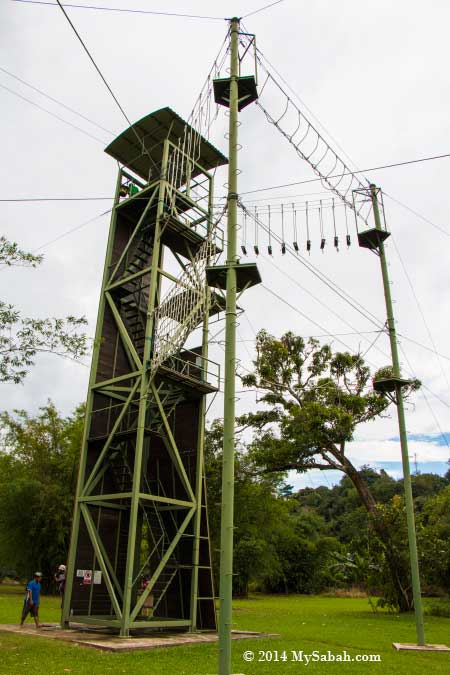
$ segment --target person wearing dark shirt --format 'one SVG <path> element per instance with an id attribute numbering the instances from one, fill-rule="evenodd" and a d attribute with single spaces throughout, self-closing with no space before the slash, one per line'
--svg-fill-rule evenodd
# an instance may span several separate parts
<path id="1" fill-rule="evenodd" d="M 36 628 L 40 628 L 39 617 L 40 594 L 41 588 L 42 572 L 35 572 L 34 579 L 27 584 L 20 626 L 22 627 L 27 616 L 29 613 L 34 619 Z"/>
<path id="2" fill-rule="evenodd" d="M 66 565 L 60 564 L 58 569 L 54 576 L 55 582 L 56 582 L 61 599 L 61 609 L 63 606 L 64 599 L 64 595 L 66 580 Z"/>

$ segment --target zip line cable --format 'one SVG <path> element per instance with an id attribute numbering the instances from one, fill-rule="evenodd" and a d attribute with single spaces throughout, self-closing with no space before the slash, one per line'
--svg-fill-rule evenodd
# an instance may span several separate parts
<path id="1" fill-rule="evenodd" d="M 354 167 L 359 170 L 357 165 L 337 140 L 318 118 L 311 109 L 294 89 L 289 84 L 273 64 L 269 60 L 257 46 L 257 52 L 259 55 L 276 74 L 283 83 L 303 107 L 308 111 L 311 116 L 340 150 Z"/>
<path id="2" fill-rule="evenodd" d="M 320 324 L 304 313 L 281 296 L 263 283 L 261 283 L 260 286 L 276 298 L 305 319 L 316 326 L 323 331 L 327 330 Z M 349 346 L 349 345 L 333 334 L 333 336 L 339 342 L 347 349 L 351 352 L 355 351 Z"/>
<path id="3" fill-rule="evenodd" d="M 325 303 L 304 287 L 293 277 L 284 270 L 279 267 L 269 258 L 266 260 L 283 275 L 320 304 L 329 312 L 338 318 L 346 325 L 355 331 L 353 334 L 363 335 L 364 331 L 356 331 L 355 327 L 346 320 Z M 450 361 L 450 356 L 438 352 L 433 340 L 434 349 L 406 335 L 397 331 L 397 336 L 421 348 L 431 352 L 437 356 L 446 360 Z M 384 333 L 390 335 L 386 329 L 386 323 L 377 331 L 366 331 L 367 333 L 371 332 Z M 377 347 L 377 351 L 388 359 L 391 356 Z M 430 340 L 432 340 L 431 332 L 430 334 L 429 332 Z M 276 237 L 275 236 L 272 231 L 272 237 Z M 445 379 L 447 379 L 442 370 Z M 328 334 L 332 336 L 336 334 Z M 279 236 L 277 241 L 280 241 Z"/>
<path id="4" fill-rule="evenodd" d="M 427 223 L 434 227 L 447 236 L 450 236 L 450 232 L 441 227 L 393 197 L 384 191 L 382 192 L 385 195 Z M 268 190 L 305 184 L 320 181 L 320 177 L 307 180 L 275 186 L 255 189 L 250 191 L 239 192 L 240 196 L 246 195 Z M 387 168 L 397 167 L 420 162 L 450 157 L 450 153 L 437 156 L 408 161 L 395 164 L 381 166 L 364 170 L 371 171 Z M 67 124 L 103 143 L 105 142 L 93 136 L 76 126 L 52 113 L 4 86 L 0 85 L 12 93 L 29 102 Z M 272 199 L 285 199 L 289 200 L 293 197 L 299 197 L 313 195 L 329 194 L 329 191 L 321 191 L 319 192 L 295 195 L 287 195 L 283 197 L 272 197 Z M 36 198 L 14 198 L 12 199 L 4 199 L 0 201 L 36 201 Z M 40 201 L 71 200 L 75 198 L 57 198 L 50 197 L 46 198 L 39 198 Z M 109 197 L 86 197 L 77 199 L 82 200 L 109 199 Z M 260 200 L 246 201 L 246 204 L 252 204 Z M 225 197 L 217 197 L 217 200 L 223 200 Z M 260 201 L 267 201 L 265 198 Z"/>
<path id="5" fill-rule="evenodd" d="M 400 162 L 378 166 L 352 172 L 330 175 L 329 178 L 338 178 L 342 176 L 346 176 L 379 170 L 398 167 L 429 161 L 441 159 L 450 157 L 450 153 Z M 305 180 L 283 184 L 254 189 L 249 191 L 241 192 L 240 195 L 245 195 L 282 188 L 322 181 L 320 177 Z M 450 235 L 447 231 L 446 234 Z"/>
<path id="6" fill-rule="evenodd" d="M 282 269 L 277 266 L 273 261 L 269 260 L 270 264 L 278 270 L 281 274 L 287 278 L 299 288 L 323 307 L 330 313 L 343 322 L 343 323 L 354 331 L 352 334 L 363 336 L 363 332 L 355 330 L 357 329 L 345 319 L 337 312 L 307 289 L 300 284 L 297 280 Z M 371 334 L 375 332 L 378 334 L 385 332 L 385 328 L 384 326 L 379 329 L 380 330 L 367 332 Z M 328 336 L 334 337 L 338 334 L 332 333 L 328 333 Z M 381 352 L 384 357 L 390 357 L 385 352 Z"/>
<path id="7" fill-rule="evenodd" d="M 340 333 L 332 333 L 312 334 L 308 334 L 297 336 L 304 339 L 315 338 L 335 337 L 338 336 L 342 337 L 349 336 L 353 336 L 357 335 L 360 336 L 366 334 L 370 335 L 382 333 L 384 331 L 361 331 L 357 330 L 352 332 Z M 254 342 L 254 338 L 250 338 L 248 339 L 240 340 L 236 342 Z M 254 328 L 253 331 L 256 335 L 257 333 Z"/>
<path id="8" fill-rule="evenodd" d="M 112 208 L 98 214 L 86 221 L 64 232 L 52 239 L 38 246 L 37 248 L 33 249 L 32 254 L 34 254 L 46 248 L 56 242 L 85 227 L 89 224 L 102 217 L 112 212 Z M 0 271 L 0 272 L 5 270 L 9 268 L 6 264 Z"/>
<path id="9" fill-rule="evenodd" d="M 113 132 L 100 125 L 96 122 L 81 113 L 55 98 L 51 96 L 43 91 L 2 67 L 0 65 L 0 71 L 1 71 L 35 91 L 46 98 L 57 104 L 76 115 L 105 132 L 111 135 L 115 135 Z"/>
<path id="10" fill-rule="evenodd" d="M 308 270 L 348 304 L 365 318 L 379 329 L 385 330 L 385 324 L 349 294 L 323 273 L 305 258 L 298 253 L 294 252 L 288 243 L 285 250 L 290 253 L 296 260 L 305 266 Z M 399 336 L 435 354 L 434 350 L 413 339 L 398 332 Z M 281 244 L 281 238 L 272 231 L 270 236 Z M 304 290 L 297 282 L 285 272 L 280 270 L 282 274 L 289 277 L 294 283 Z M 241 208 L 246 209 L 249 216 L 254 218 L 254 215 L 244 206 L 242 202 L 239 202 Z M 264 231 L 268 232 L 267 227 L 259 219 L 258 221 Z M 439 353 L 439 356 L 450 361 L 450 357 Z M 333 311 L 328 306 L 324 305 L 328 311 Z M 385 352 L 380 352 L 385 356 L 388 356 Z M 342 320 L 353 329 L 354 327 Z M 273 262 L 272 265 L 279 269 Z M 311 295 L 310 291 L 305 291 Z M 318 300 L 323 305 L 322 301 Z"/>
<path id="11" fill-rule="evenodd" d="M 341 289 L 339 289 L 342 293 L 338 293 L 339 297 L 340 297 L 363 315 L 366 319 L 370 321 L 374 324 L 379 328 L 380 332 L 385 332 L 387 335 L 385 328 L 385 323 L 382 322 L 373 315 L 373 319 L 367 316 L 362 312 L 354 305 L 353 305 L 349 299 L 354 300 L 350 296 L 346 297 L 347 293 Z M 328 280 L 324 274 L 325 280 L 320 277 L 321 272 L 311 265 L 311 269 L 308 269 L 332 290 L 337 293 L 337 290 L 333 287 L 334 281 Z M 431 349 L 415 341 L 400 333 L 397 333 L 398 336 L 409 341 L 413 342 L 418 345 L 428 350 Z M 385 352 L 378 347 L 374 342 L 369 348 L 375 347 L 376 350 L 386 358 L 390 359 L 390 355 Z M 450 407 L 450 405 L 444 401 L 428 387 L 426 385 L 422 385 L 428 389 L 428 391 L 442 403 L 448 407 Z M 287 244 L 286 248 L 294 257 L 301 262 L 300 257 L 296 255 Z M 295 311 L 305 318 L 310 319 L 307 317 L 296 308 L 293 310 Z M 348 322 L 346 320 L 342 319 L 346 325 L 354 329 L 354 326 Z M 362 332 L 357 331 L 358 334 L 366 340 L 369 341 L 368 338 L 365 338 Z M 341 340 L 338 340 L 343 344 L 351 351 L 354 351 L 345 343 Z M 282 302 L 283 302 L 292 308 L 294 307 L 288 303 L 282 298 Z M 440 354 L 441 357 L 450 360 L 450 357 Z M 319 300 L 318 302 L 323 305 L 329 310 L 328 306 L 324 305 L 326 304 Z M 281 240 L 275 235 L 271 235 L 279 241 Z M 413 371 L 410 366 L 410 374 L 412 375 Z M 377 367 L 375 364 L 371 363 L 372 367 Z M 336 334 L 329 334 L 335 338 Z M 298 282 L 293 282 L 298 285 Z M 284 274 L 288 274 L 283 272 L 282 272 Z M 316 274 L 316 272 L 319 273 L 320 274 Z M 323 328 L 320 329 L 323 330 Z M 309 261 L 304 261 L 307 262 Z M 269 291 L 270 293 L 270 288 Z"/>
<path id="12" fill-rule="evenodd" d="M 199 15 L 169 12 L 124 8 L 118 8 L 103 6 L 82 5 L 71 3 L 64 3 L 65 7 L 103 11 L 126 13 L 175 17 L 195 19 L 214 20 L 218 20 L 222 21 L 226 20 L 224 17 Z M 57 1 L 57 3 L 40 0 L 12 0 L 13 2 L 17 2 L 25 4 L 30 4 L 50 6 L 56 6 L 56 4 L 61 4 Z"/>
<path id="13" fill-rule="evenodd" d="M 443 432 L 435 412 L 421 387 L 421 393 L 439 430 L 441 435 L 450 450 L 450 447 L 446 436 Z M 400 342 L 399 347 L 401 352 L 414 378 L 415 377 L 413 368 L 405 351 L 403 347 Z M 450 406 L 438 396 L 431 391 L 428 386 L 422 383 L 422 387 L 426 389 L 434 396 L 444 405 L 449 408 Z"/>
<path id="14" fill-rule="evenodd" d="M 436 224 L 421 214 L 405 204 L 387 193 L 383 189 L 383 194 L 399 205 L 413 214 L 420 219 L 429 224 L 447 236 L 450 236 L 450 232 L 447 230 Z"/>
<path id="15" fill-rule="evenodd" d="M 335 293 L 362 315 L 379 329 L 385 324 L 381 321 L 360 303 L 337 285 L 337 283 L 332 280 L 301 255 L 292 250 L 290 245 L 286 243 L 286 250 L 315 276 L 326 285 Z M 267 232 L 267 228 L 263 222 L 259 220 L 259 223 L 263 230 Z M 246 206 L 239 200 L 240 207 L 246 210 Z M 280 238 L 275 234 L 272 235 L 281 244 Z M 252 219 L 255 216 L 247 209 L 248 214 Z"/>
<path id="16" fill-rule="evenodd" d="M 406 165 L 450 156 L 449 154 L 440 155 L 435 157 L 429 157 L 415 160 L 411 160 L 396 164 L 388 165 L 361 170 L 352 159 L 339 144 L 329 131 L 318 119 L 311 110 L 268 59 L 264 55 L 258 47 L 256 52 L 262 60 L 266 62 L 290 91 L 293 95 L 301 104 L 305 108 L 340 149 L 350 162 L 356 168 L 351 175 L 387 168 Z M 294 146 L 297 151 L 301 156 L 300 146 L 312 127 L 305 116 L 297 109 L 299 117 L 299 124 L 293 134 L 287 135 L 278 124 L 282 119 L 286 113 L 291 101 L 289 97 L 282 89 L 274 79 L 271 74 L 258 57 L 259 64 L 264 68 L 268 76 L 263 88 L 263 90 L 268 79 L 272 79 L 286 98 L 287 102 L 287 107 L 281 116 L 277 120 L 269 119 L 270 117 L 263 107 L 264 106 L 260 106 L 265 113 L 268 120 L 276 126 L 281 132 Z M 302 115 L 307 125 L 307 131 L 301 142 L 293 144 L 293 138 L 297 133 Z M 395 201 L 409 210 L 420 218 L 448 236 L 450 236 L 450 232 L 447 231 L 433 223 L 405 205 L 391 197 Z M 346 167 L 334 152 L 325 139 L 322 139 L 328 149 L 324 156 L 319 160 L 319 164 L 324 159 L 329 149 L 334 154 L 344 167 Z M 317 169 L 318 164 L 309 162 L 313 169 Z M 327 183 L 329 178 L 339 177 L 327 175 L 325 177 Z M 317 144 L 310 156 L 305 158 L 307 161 L 316 150 Z M 343 178 L 346 174 L 342 172 L 341 177 Z M 319 134 L 316 132 L 319 139 L 320 142 Z M 369 181 L 366 176 L 367 183 Z"/>
<path id="17" fill-rule="evenodd" d="M 109 209 L 100 213 L 86 221 L 68 230 L 63 233 L 39 246 L 39 247 L 33 250 L 32 253 L 43 250 L 43 249 L 73 233 L 83 228 L 89 224 L 102 217 L 111 213 L 112 209 Z"/>
<path id="18" fill-rule="evenodd" d="M 60 0 L 57 0 L 57 3 L 83 48 L 90 60 L 112 97 L 125 119 L 133 131 L 137 139 L 139 146 L 143 146 L 143 149 L 146 153 L 150 161 L 156 166 L 154 161 L 151 156 L 150 152 L 144 146 L 141 138 L 135 128 L 132 124 L 125 111 L 118 100 L 97 64 L 87 47 L 61 3 Z"/>
<path id="19" fill-rule="evenodd" d="M 259 9 L 253 11 L 246 14 L 242 17 L 244 19 L 248 17 L 252 16 L 272 7 L 279 4 L 285 0 L 276 0 L 276 1 L 264 6 L 259 8 Z"/>
<path id="20" fill-rule="evenodd" d="M 392 238 L 393 244 L 409 286 L 426 331 L 433 349 L 430 349 L 436 356 L 440 369 L 442 375 L 446 383 L 448 390 L 450 394 L 450 385 L 449 380 L 445 371 L 439 354 L 427 320 L 413 285 L 412 281 L 396 243 L 395 238 Z"/>
<path id="21" fill-rule="evenodd" d="M 78 126 L 66 120 L 55 113 L 54 113 L 35 102 L 16 92 L 5 85 L 1 84 L 0 83 L 0 87 L 5 90 L 17 97 L 23 100 L 44 112 L 45 112 L 55 118 L 67 125 L 73 128 L 105 146 L 107 142 L 90 133 Z M 7 200 L 1 200 L 4 201 L 9 201 Z"/>
<path id="22" fill-rule="evenodd" d="M 294 311 L 303 317 L 310 321 L 316 325 L 320 325 L 305 315 L 296 307 L 290 303 L 284 298 L 263 284 L 259 285 L 280 301 L 290 307 Z M 450 404 L 446 402 L 438 395 L 434 392 L 426 385 L 422 382 L 422 387 L 423 387 L 445 406 L 450 408 Z M 339 339 L 337 340 L 353 353 L 355 351 L 344 342 Z M 415 378 L 414 373 L 411 367 L 410 361 L 406 358 L 408 365 L 410 369 L 410 375 Z M 367 363 L 369 363 L 374 369 L 379 367 L 370 360 L 366 359 Z M 403 354 L 406 356 L 400 344 Z M 333 337 L 337 337 L 335 334 Z"/>
<path id="23" fill-rule="evenodd" d="M 114 93 L 106 80 L 97 64 L 92 56 L 83 40 L 65 10 L 60 1 L 61 0 L 57 0 L 57 3 L 64 15 L 83 48 L 95 69 L 105 85 L 122 114 L 130 126 L 132 126 L 130 121 L 128 117 Z"/>
<path id="24" fill-rule="evenodd" d="M 34 202 L 39 202 L 80 201 L 95 201 L 114 200 L 114 196 L 110 197 L 62 197 L 50 198 L 46 197 L 40 198 L 41 197 L 25 198 L 0 198 L 0 202 L 17 202 L 21 203 Z"/>
<path id="25" fill-rule="evenodd" d="M 346 336 L 351 335 L 355 335 L 364 336 L 364 334 L 377 334 L 376 338 L 369 348 L 371 349 L 382 333 L 389 335 L 385 323 L 383 327 L 376 331 L 359 331 L 338 313 L 323 301 L 302 285 L 293 277 L 274 263 L 269 257 L 267 261 L 284 276 L 297 286 L 301 290 L 312 298 L 328 311 L 350 328 L 352 328 L 354 332 L 341 334 L 335 333 L 329 333 L 319 336 L 311 336 L 314 337 L 334 337 L 338 335 Z M 436 355 L 446 360 L 450 361 L 450 356 L 441 353 L 432 348 L 405 335 L 397 331 L 397 335 L 403 339 Z M 378 348 L 377 349 L 385 358 L 390 358 L 390 355 Z"/>
<path id="26" fill-rule="evenodd" d="M 442 430 L 436 415 L 424 392 L 421 389 L 421 393 L 439 430 L 442 437 L 448 446 L 449 445 L 446 437 Z M 298 308 L 292 305 L 281 296 L 277 294 L 263 284 L 260 284 L 263 288 L 304 318 L 305 316 Z M 436 394 L 426 385 L 422 383 L 422 387 L 426 389 L 445 406 L 450 407 L 449 405 Z M 400 342 L 400 348 L 410 370 L 411 375 L 415 377 L 413 369 L 409 360 Z M 248 318 L 246 312 L 243 312 L 256 338 L 257 333 Z M 369 350 L 373 347 L 381 332 L 379 332 L 374 341 L 366 351 L 363 356 L 364 359 Z M 337 338 L 337 334 L 326 333 L 325 337 L 332 337 Z M 353 350 L 341 340 L 338 340 L 352 352 Z M 375 368 L 378 368 L 374 363 L 366 359 L 367 362 Z M 305 317 L 317 325 L 318 324 L 307 317 Z M 357 334 L 362 335 L 363 333 L 358 332 Z"/>

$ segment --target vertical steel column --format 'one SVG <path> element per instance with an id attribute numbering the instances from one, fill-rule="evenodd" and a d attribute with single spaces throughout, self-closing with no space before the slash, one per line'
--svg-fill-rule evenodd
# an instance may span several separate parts
<path id="1" fill-rule="evenodd" d="M 415 526 L 414 507 L 412 492 L 408 448 L 408 443 L 405 418 L 403 395 L 401 384 L 396 384 L 396 398 L 404 481 L 404 487 L 411 571 L 417 638 L 417 643 L 421 646 L 425 645 L 425 639 L 419 569 Z M 400 367 L 395 324 L 386 256 L 383 241 L 379 242 L 379 254 L 381 266 L 387 315 L 394 377 L 400 378 Z M 370 187 L 376 229 L 382 230 L 376 186 L 372 183 Z"/>
<path id="2" fill-rule="evenodd" d="M 204 450 L 206 414 L 206 395 L 203 395 L 200 405 L 197 447 L 196 478 L 195 490 L 196 510 L 194 518 L 194 533 L 192 562 L 193 566 L 191 586 L 190 617 L 190 632 L 197 631 L 198 601 L 198 581 L 200 550 L 200 545 L 204 468 Z M 210 293 L 209 287 L 205 281 L 207 298 L 202 330 L 202 369 L 205 369 L 208 356 Z M 213 224 L 213 210 L 214 180 L 212 176 L 209 180 L 208 211 L 208 236 L 210 235 Z M 206 265 L 210 264 L 209 258 Z M 207 379 L 207 372 L 204 377 Z"/>
<path id="3" fill-rule="evenodd" d="M 117 181 L 107 246 L 99 304 L 99 308 L 96 327 L 89 381 L 82 443 L 78 474 L 74 508 L 74 512 L 66 574 L 66 580 L 61 625 L 68 625 L 70 618 L 70 608 L 75 570 L 76 549 L 79 532 L 81 511 L 79 501 L 84 485 L 87 454 L 87 441 L 89 433 L 93 399 L 92 387 L 95 383 L 100 347 L 105 304 L 105 289 L 108 283 L 109 273 L 109 268 L 111 264 L 112 251 L 115 234 L 116 220 L 116 207 L 119 202 L 119 193 L 121 185 L 122 174 L 119 169 Z"/>
<path id="4" fill-rule="evenodd" d="M 143 358 L 138 419 L 136 441 L 134 464 L 127 553 L 127 560 L 123 600 L 122 619 L 120 633 L 120 637 L 128 637 L 131 620 L 131 602 L 133 591 L 133 580 L 135 568 L 136 552 L 136 532 L 137 528 L 142 475 L 142 462 L 144 446 L 145 421 L 146 417 L 149 386 L 148 364 L 150 360 L 153 343 L 154 313 L 158 283 L 158 272 L 160 265 L 160 253 L 161 249 L 160 238 L 160 222 L 163 215 L 169 147 L 168 139 L 165 140 L 163 152 L 153 247 L 148 306 L 147 310 L 146 335 Z"/>
<path id="5" fill-rule="evenodd" d="M 235 406 L 235 363 L 236 341 L 236 299 L 237 199 L 237 173 L 238 115 L 238 87 L 239 65 L 238 44 L 240 22 L 238 18 L 232 18 L 230 24 L 231 54 L 230 65 L 229 146 L 227 243 L 226 314 L 225 348 L 224 418 L 222 493 L 221 526 L 220 579 L 219 648 L 219 675 L 230 675 L 231 659 L 232 589 L 233 561 L 234 495 Z"/>

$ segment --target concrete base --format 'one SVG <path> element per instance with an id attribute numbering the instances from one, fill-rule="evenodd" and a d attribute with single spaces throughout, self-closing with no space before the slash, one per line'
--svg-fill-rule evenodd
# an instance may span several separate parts
<path id="1" fill-rule="evenodd" d="M 443 645 L 433 645 L 429 644 L 421 646 L 422 645 L 403 643 L 393 643 L 393 647 L 397 650 L 420 651 L 448 652 L 450 652 L 450 647 Z"/>
<path id="2" fill-rule="evenodd" d="M 22 629 L 19 625 L 0 624 L 0 630 L 22 635 L 28 635 L 49 638 L 111 652 L 119 652 L 152 649 L 206 643 L 214 643 L 218 641 L 218 636 L 216 632 L 193 633 L 171 632 L 145 633 L 135 634 L 125 640 L 107 630 L 79 624 L 72 623 L 69 629 L 61 628 L 59 624 L 42 624 L 41 628 L 37 629 L 31 624 L 25 625 Z M 275 634 L 261 633 L 246 631 L 232 631 L 232 640 L 279 637 Z"/>

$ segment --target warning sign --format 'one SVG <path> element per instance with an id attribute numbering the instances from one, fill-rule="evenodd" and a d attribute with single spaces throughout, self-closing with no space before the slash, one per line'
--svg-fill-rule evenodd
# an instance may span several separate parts
<path id="1" fill-rule="evenodd" d="M 86 585 L 90 585 L 92 582 L 92 570 L 84 570 L 84 572 L 83 583 Z"/>

